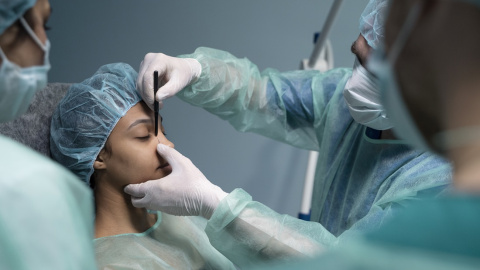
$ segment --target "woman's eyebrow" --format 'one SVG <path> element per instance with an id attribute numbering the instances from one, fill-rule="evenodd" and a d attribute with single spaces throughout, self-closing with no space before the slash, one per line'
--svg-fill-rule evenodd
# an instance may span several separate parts
<path id="1" fill-rule="evenodd" d="M 128 130 L 137 125 L 142 124 L 152 124 L 152 119 L 148 118 L 143 118 L 145 119 L 139 119 L 133 122 L 127 129 Z"/>

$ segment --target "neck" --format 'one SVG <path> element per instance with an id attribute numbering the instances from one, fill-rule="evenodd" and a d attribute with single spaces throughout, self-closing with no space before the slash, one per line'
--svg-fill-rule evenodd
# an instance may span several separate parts
<path id="1" fill-rule="evenodd" d="M 96 206 L 95 231 L 95 238 L 128 233 L 140 233 L 145 231 L 155 224 L 156 220 L 156 216 L 153 214 L 149 214 L 145 208 L 137 208 L 132 205 L 130 196 L 124 193 L 122 189 L 117 189 L 109 185 L 108 186 L 108 181 L 96 181 L 100 184 L 96 185 L 94 193 Z"/>
<path id="2" fill-rule="evenodd" d="M 452 161 L 454 169 L 453 182 L 456 189 L 463 192 L 472 193 L 480 193 L 480 145 L 468 145 L 470 146 L 463 147 L 453 150 L 449 152 L 449 157 Z"/>
<path id="3" fill-rule="evenodd" d="M 392 129 L 386 129 L 388 130 L 384 130 L 381 132 L 380 139 L 383 140 L 395 140 L 397 139 L 395 135 L 393 133 Z"/>
<path id="4" fill-rule="evenodd" d="M 462 69 L 458 69 L 461 75 L 455 74 L 442 77 L 446 80 L 438 84 L 440 94 L 444 92 L 443 97 L 444 130 L 454 132 L 446 146 L 451 148 L 446 151 L 447 157 L 451 160 L 454 169 L 453 182 L 456 189 L 462 191 L 472 193 L 480 193 L 480 122 L 478 118 L 480 111 L 478 104 L 480 97 L 479 89 L 478 69 L 474 70 L 478 73 L 472 74 Z M 453 78 L 460 78 L 456 80 Z"/>

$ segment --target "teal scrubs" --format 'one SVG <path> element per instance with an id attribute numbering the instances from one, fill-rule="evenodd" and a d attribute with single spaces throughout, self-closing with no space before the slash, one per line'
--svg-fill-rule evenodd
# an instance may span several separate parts
<path id="1" fill-rule="evenodd" d="M 91 190 L 74 175 L 66 169 L 27 147 L 6 137 L 0 135 L 0 199 L 2 207 L 0 207 L 0 269 L 13 269 L 17 270 L 30 269 L 96 269 L 93 245 L 91 240 L 93 236 L 93 198 Z"/>
<path id="2" fill-rule="evenodd" d="M 401 211 L 379 230 L 354 239 L 347 244 L 340 245 L 336 250 L 324 254 L 314 259 L 300 262 L 260 268 L 259 269 L 331 269 L 342 270 L 367 269 L 378 270 L 382 269 L 439 270 L 447 269 L 461 270 L 480 269 L 480 234 L 479 230 L 480 222 L 480 196 L 457 195 L 455 196 L 413 203 L 403 211 Z"/>

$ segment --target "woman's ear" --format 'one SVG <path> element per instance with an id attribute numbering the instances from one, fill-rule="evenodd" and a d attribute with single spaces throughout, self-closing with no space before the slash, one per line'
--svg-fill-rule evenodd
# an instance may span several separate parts
<path id="1" fill-rule="evenodd" d="M 105 162 L 106 158 L 107 158 L 108 154 L 105 148 L 103 148 L 98 155 L 95 161 L 94 162 L 93 166 L 95 170 L 103 170 L 107 168 L 107 166 Z"/>

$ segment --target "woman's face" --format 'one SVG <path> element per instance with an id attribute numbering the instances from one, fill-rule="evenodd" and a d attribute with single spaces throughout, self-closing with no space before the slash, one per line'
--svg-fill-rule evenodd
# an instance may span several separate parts
<path id="1" fill-rule="evenodd" d="M 3 32 L 0 36 L 0 47 L 4 52 L 9 60 L 22 67 L 36 66 L 44 64 L 44 52 L 28 33 L 21 24 L 17 21 Z M 23 16 L 30 27 L 43 44 L 45 44 L 47 39 L 46 26 L 48 20 L 51 13 L 51 8 L 48 0 L 38 0 L 34 6 L 26 12 Z M 3 61 L 0 57 L 0 63 Z"/>
<path id="2" fill-rule="evenodd" d="M 100 153 L 94 165 L 98 171 L 100 167 L 102 176 L 100 181 L 107 181 L 116 188 L 122 189 L 129 184 L 141 183 L 150 180 L 161 178 L 171 173 L 172 169 L 170 165 L 157 153 L 156 148 L 159 143 L 164 144 L 173 148 L 174 144 L 165 137 L 161 119 L 159 119 L 159 131 L 158 136 L 155 136 L 154 112 L 142 101 L 134 106 L 120 119 L 107 140 L 106 145 L 107 150 L 104 148 Z"/>

